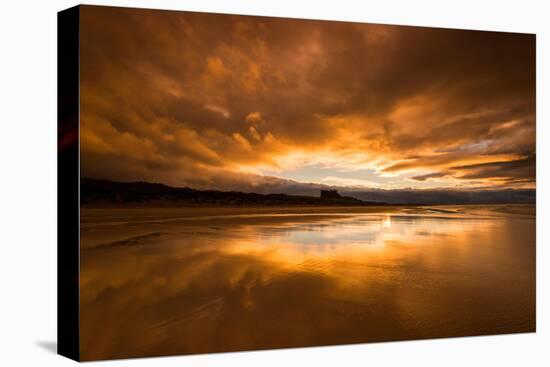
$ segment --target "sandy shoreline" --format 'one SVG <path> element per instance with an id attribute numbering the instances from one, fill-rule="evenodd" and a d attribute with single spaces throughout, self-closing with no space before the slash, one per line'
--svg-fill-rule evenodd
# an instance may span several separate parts
<path id="1" fill-rule="evenodd" d="M 527 204 L 505 204 L 488 206 L 477 205 L 417 206 L 389 206 L 341 207 L 337 206 L 331 207 L 286 206 L 270 207 L 219 206 L 197 207 L 182 206 L 176 207 L 127 206 L 107 207 L 85 207 L 81 209 L 80 237 L 82 249 L 98 246 L 109 242 L 158 233 L 166 233 L 216 227 L 229 229 L 238 225 L 265 225 L 315 222 L 357 215 L 384 215 L 445 217 L 458 219 L 462 218 L 503 217 L 509 216 L 520 217 L 535 217 L 535 206 Z"/>
<path id="2" fill-rule="evenodd" d="M 155 218 L 161 220 L 168 220 L 172 218 L 182 218 L 251 215 L 301 215 L 306 216 L 310 215 L 335 214 L 375 214 L 398 213 L 425 214 L 429 212 L 455 214 L 465 211 L 472 213 L 515 214 L 534 215 L 536 210 L 535 204 L 503 204 L 489 205 L 468 204 L 464 205 L 431 205 L 419 206 L 391 205 L 369 206 L 167 206 L 129 205 L 107 206 L 82 206 L 81 211 L 81 224 L 106 222 L 124 219 L 126 221 L 140 220 Z"/>
<path id="3" fill-rule="evenodd" d="M 81 228 L 81 316 L 83 345 L 92 346 L 98 340 L 106 341 L 98 347 L 83 349 L 83 355 L 86 359 L 157 354 L 167 354 L 319 345 L 534 331 L 535 324 L 535 205 L 451 206 L 417 207 L 389 206 L 350 207 L 152 207 L 83 208 Z"/>

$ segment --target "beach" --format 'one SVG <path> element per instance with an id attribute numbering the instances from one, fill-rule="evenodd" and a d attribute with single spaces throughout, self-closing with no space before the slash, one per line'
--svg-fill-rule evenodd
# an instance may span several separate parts
<path id="1" fill-rule="evenodd" d="M 139 206 L 85 207 L 81 210 L 80 292 L 81 355 L 84 360 L 311 346 L 535 331 L 535 205 L 516 205 L 382 206 L 352 207 L 162 207 Z"/>

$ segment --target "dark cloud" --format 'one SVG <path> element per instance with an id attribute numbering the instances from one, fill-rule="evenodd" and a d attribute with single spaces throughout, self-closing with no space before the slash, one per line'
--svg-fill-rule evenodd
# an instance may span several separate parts
<path id="1" fill-rule="evenodd" d="M 536 174 L 536 168 L 535 163 L 536 161 L 535 154 L 526 158 L 517 160 L 500 162 L 494 162 L 454 167 L 450 169 L 461 171 L 460 178 L 465 179 L 479 179 L 490 178 L 519 180 L 530 180 L 534 182 Z"/>
<path id="2" fill-rule="evenodd" d="M 411 179 L 419 181 L 424 181 L 428 179 L 445 177 L 446 176 L 449 174 L 445 172 L 437 172 L 435 173 L 431 173 L 417 176 L 411 177 Z"/>
<path id="3" fill-rule="evenodd" d="M 357 167 L 409 177 L 420 184 L 440 180 L 442 187 L 453 183 L 447 180 L 507 181 L 532 185 L 534 178 L 535 124 L 535 35 L 410 27 L 182 12 L 83 6 L 81 12 L 81 123 L 82 175 L 111 179 L 160 181 L 171 185 L 222 188 L 250 187 L 259 190 L 270 186 L 259 167 L 283 171 L 298 164 L 295 155 L 310 162 L 324 163 L 329 156 L 349 169 L 349 159 Z M 517 168 L 511 161 L 522 161 L 525 167 Z M 395 185 L 402 186 L 408 182 L 402 177 Z"/>

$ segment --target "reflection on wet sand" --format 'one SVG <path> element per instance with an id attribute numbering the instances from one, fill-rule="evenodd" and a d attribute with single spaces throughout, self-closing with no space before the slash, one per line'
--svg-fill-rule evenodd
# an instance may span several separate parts
<path id="1" fill-rule="evenodd" d="M 490 207 L 382 208 L 365 212 L 303 210 L 299 212 L 193 211 L 189 209 L 86 209 L 82 211 L 81 294 L 81 354 L 83 359 L 115 358 L 305 346 L 533 331 L 535 327 L 535 227 L 534 206 L 494 206 Z"/>

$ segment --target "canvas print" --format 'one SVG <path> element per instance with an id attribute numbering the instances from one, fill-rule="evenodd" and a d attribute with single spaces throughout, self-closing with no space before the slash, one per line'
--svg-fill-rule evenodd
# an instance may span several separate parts
<path id="1" fill-rule="evenodd" d="M 512 33 L 110 7 L 79 6 L 78 142 L 79 164 L 78 354 L 82 360 L 159 356 L 531 332 L 536 330 L 535 289 L 535 139 L 535 35 Z"/>

